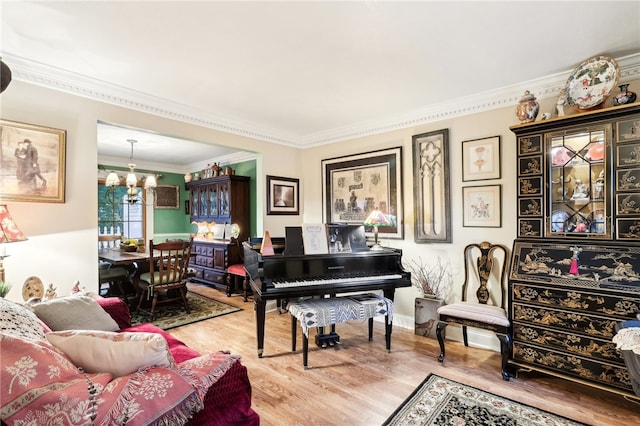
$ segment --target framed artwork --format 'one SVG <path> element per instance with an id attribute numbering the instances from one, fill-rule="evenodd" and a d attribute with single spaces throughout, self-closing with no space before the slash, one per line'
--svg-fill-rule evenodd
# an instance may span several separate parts
<path id="1" fill-rule="evenodd" d="M 3 172 L 0 176 L 0 199 L 7 201 L 16 201 L 65 203 L 65 168 L 66 134 L 65 130 L 51 128 L 0 119 L 0 168 Z"/>
<path id="2" fill-rule="evenodd" d="M 271 176 L 267 175 L 267 215 L 299 215 L 299 179 Z"/>
<path id="3" fill-rule="evenodd" d="M 178 186 L 168 185 L 158 185 L 155 190 L 155 203 L 154 207 L 160 209 L 179 209 L 179 190 Z"/>
<path id="4" fill-rule="evenodd" d="M 413 154 L 414 194 L 415 215 L 414 224 L 414 239 L 416 243 L 448 243 L 452 240 L 450 225 L 451 221 L 450 196 L 448 128 L 412 136 Z"/>
<path id="5" fill-rule="evenodd" d="M 378 232 L 385 238 L 403 239 L 403 211 L 401 166 L 402 162 L 402 146 L 387 149 L 322 160 L 322 190 L 324 210 L 323 215 L 325 223 L 339 223 L 355 225 L 362 225 L 371 211 L 378 208 L 391 219 L 392 226 L 379 227 Z M 372 236 L 374 230 L 368 229 L 367 235 Z"/>
<path id="6" fill-rule="evenodd" d="M 500 136 L 491 136 L 493 137 L 471 140 L 462 142 L 463 176 L 463 181 L 470 181 L 499 179 L 501 176 L 500 151 Z"/>
<path id="7" fill-rule="evenodd" d="M 473 186 L 463 187 L 463 227 L 501 227 L 501 185 L 490 185 L 488 186 Z"/>

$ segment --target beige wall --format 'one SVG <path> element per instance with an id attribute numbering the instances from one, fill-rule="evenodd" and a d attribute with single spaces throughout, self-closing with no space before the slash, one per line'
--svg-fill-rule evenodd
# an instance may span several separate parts
<path id="1" fill-rule="evenodd" d="M 6 251 L 11 256 L 5 259 L 6 280 L 14 285 L 7 298 L 22 301 L 21 289 L 26 277 L 38 276 L 46 286 L 52 282 L 60 295 L 68 294 L 75 280 L 92 292 L 97 290 L 97 195 L 96 191 L 97 163 L 96 124 L 99 120 L 214 144 L 238 147 L 248 151 L 260 152 L 257 159 L 258 175 L 299 176 L 301 172 L 300 153 L 298 149 L 271 144 L 244 137 L 229 134 L 111 105 L 21 82 L 15 80 L 0 97 L 1 115 L 3 119 L 67 130 L 66 171 L 66 203 L 41 203 L 7 202 L 10 211 L 20 228 L 28 236 L 28 241 L 6 245 Z M 285 216 L 265 216 L 265 189 L 262 183 L 258 187 L 258 228 L 284 228 L 286 221 Z"/>
<path id="2" fill-rule="evenodd" d="M 209 143 L 232 146 L 259 153 L 258 164 L 258 234 L 268 229 L 272 236 L 284 235 L 284 226 L 322 221 L 321 160 L 402 145 L 403 155 L 404 240 L 382 239 L 385 245 L 403 249 L 403 259 L 414 259 L 420 256 L 427 260 L 440 256 L 451 260 L 456 286 L 462 282 L 462 250 L 467 243 L 485 240 L 510 246 L 516 234 L 515 203 L 515 137 L 508 128 L 518 123 L 514 113 L 515 104 L 498 109 L 390 132 L 302 150 L 262 142 L 135 111 L 24 83 L 14 81 L 0 97 L 2 118 L 67 130 L 67 172 L 66 203 L 59 204 L 8 202 L 10 211 L 29 241 L 7 245 L 8 257 L 5 262 L 7 280 L 14 285 L 8 298 L 21 301 L 21 287 L 26 278 L 33 275 L 41 278 L 45 285 L 53 282 L 60 295 L 68 294 L 75 279 L 88 289 L 95 291 L 97 287 L 97 258 L 96 253 L 97 213 L 95 184 L 97 175 L 96 121 L 100 120 Z M 415 244 L 413 232 L 414 223 L 413 180 L 411 139 L 414 134 L 449 128 L 450 158 L 452 244 Z M 502 228 L 462 228 L 462 186 L 482 184 L 502 184 Z M 482 182 L 462 182 L 461 157 L 461 141 L 497 135 L 501 137 L 501 179 Z M 266 216 L 265 178 L 267 174 L 301 179 L 301 216 Z M 397 290 L 394 325 L 413 328 L 413 304 L 417 291 L 411 288 Z M 498 348 L 495 338 L 480 334 L 469 336 L 477 344 Z M 541 100 L 541 112 L 552 111 L 555 97 Z M 630 90 L 640 92 L 640 80 L 631 81 Z M 457 291 L 450 296 L 450 302 L 460 297 Z M 454 330 L 448 336 L 457 338 Z"/>

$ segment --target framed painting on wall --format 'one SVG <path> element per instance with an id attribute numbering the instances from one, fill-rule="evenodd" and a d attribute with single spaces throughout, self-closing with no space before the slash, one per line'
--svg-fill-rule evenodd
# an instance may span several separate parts
<path id="1" fill-rule="evenodd" d="M 0 179 L 0 199 L 7 201 L 19 201 L 65 203 L 65 169 L 66 131 L 58 129 L 0 119 Z"/>
<path id="2" fill-rule="evenodd" d="M 463 187 L 463 227 L 492 227 L 501 228 L 501 185 L 490 185 L 488 186 L 473 186 Z"/>
<path id="3" fill-rule="evenodd" d="M 179 209 L 179 187 L 172 185 L 158 185 L 155 190 L 156 191 L 155 202 L 155 208 L 162 209 Z"/>
<path id="4" fill-rule="evenodd" d="M 299 215 L 299 179 L 271 176 L 267 175 L 267 215 Z"/>
<path id="5" fill-rule="evenodd" d="M 391 221 L 393 225 L 379 227 L 378 232 L 385 238 L 403 239 L 403 211 L 401 166 L 402 160 L 402 146 L 387 149 L 322 160 L 322 189 L 324 208 L 323 214 L 325 223 L 339 223 L 355 225 L 362 225 L 371 211 L 379 208 Z M 366 234 L 372 236 L 372 231 Z"/>
<path id="6" fill-rule="evenodd" d="M 463 181 L 469 181 L 499 179 L 501 176 L 500 151 L 500 136 L 493 136 L 491 137 L 473 140 L 463 141 L 462 146 L 463 172 Z"/>

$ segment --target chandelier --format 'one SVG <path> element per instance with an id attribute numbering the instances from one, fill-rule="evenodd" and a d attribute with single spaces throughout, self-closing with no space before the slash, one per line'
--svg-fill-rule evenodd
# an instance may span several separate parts
<path id="1" fill-rule="evenodd" d="M 139 200 L 137 189 L 138 178 L 135 172 L 135 164 L 133 161 L 133 150 L 134 144 L 138 142 L 132 138 L 127 140 L 131 145 L 131 152 L 128 165 L 129 171 L 126 177 L 125 182 L 127 188 L 127 200 L 129 204 L 134 204 Z M 105 184 L 108 188 L 113 189 L 120 184 L 121 180 L 115 171 L 111 171 L 106 178 Z M 144 179 L 144 184 L 143 186 L 145 190 L 152 190 L 157 187 L 156 176 L 152 174 L 147 176 Z"/>

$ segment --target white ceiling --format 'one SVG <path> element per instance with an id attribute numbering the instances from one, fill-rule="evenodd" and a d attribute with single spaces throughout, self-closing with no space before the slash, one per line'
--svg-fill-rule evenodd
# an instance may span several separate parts
<path id="1" fill-rule="evenodd" d="M 3 59 L 13 70 L 14 78 L 94 97 L 261 140 L 301 147 L 338 141 L 427 121 L 464 105 L 487 107 L 487 98 L 515 104 L 525 81 L 533 85 L 543 77 L 564 76 L 589 56 L 605 54 L 618 58 L 637 54 L 632 61 L 640 61 L 640 1 L 434 2 L 397 2 L 393 1 L 327 2 L 112 1 L 26 2 L 1 1 L 1 47 Z M 143 135 L 118 126 L 104 126 L 99 135 L 99 156 L 129 158 L 130 146 L 125 139 L 140 139 L 133 154 L 137 160 L 188 164 L 204 157 L 202 143 L 181 142 L 181 150 L 157 148 L 161 142 L 171 144 L 155 135 L 153 149 L 148 148 Z M 232 153 L 214 151 L 211 158 Z M 205 141 L 223 145 L 225 141 Z"/>

